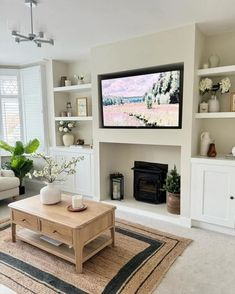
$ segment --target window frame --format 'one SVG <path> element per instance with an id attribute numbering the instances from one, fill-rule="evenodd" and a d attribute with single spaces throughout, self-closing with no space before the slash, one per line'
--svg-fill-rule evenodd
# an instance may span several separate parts
<path id="1" fill-rule="evenodd" d="M 24 135 L 23 124 L 22 109 L 22 100 L 20 80 L 20 70 L 18 69 L 0 68 L 0 76 L 16 76 L 17 80 L 18 94 L 16 95 L 2 95 L 0 91 L 0 114 L 2 117 L 2 98 L 8 98 L 6 99 L 17 98 L 18 100 L 19 109 L 20 127 L 20 140 L 23 141 Z M 0 118 L 0 131 L 1 137 L 0 135 L 0 140 L 4 140 L 3 134 L 4 136 L 3 122 L 1 116 Z M 2 150 L 0 150 L 1 154 L 4 153 L 2 154 L 6 153 Z"/>

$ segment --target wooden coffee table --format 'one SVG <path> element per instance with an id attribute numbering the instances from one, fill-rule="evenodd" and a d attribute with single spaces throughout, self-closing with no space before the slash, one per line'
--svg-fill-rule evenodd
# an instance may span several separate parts
<path id="1" fill-rule="evenodd" d="M 77 273 L 82 273 L 82 264 L 108 245 L 114 246 L 115 238 L 115 206 L 105 204 L 93 201 L 85 200 L 84 203 L 89 207 L 81 212 L 71 212 L 67 211 L 67 206 L 71 204 L 71 196 L 63 195 L 61 202 L 55 205 L 45 205 L 41 204 L 39 195 L 25 199 L 14 202 L 9 205 L 11 209 L 11 217 L 12 241 L 15 242 L 19 239 L 57 256 L 75 264 Z M 41 239 L 42 234 L 64 243 L 59 246 L 53 245 Z M 21 225 L 22 229 L 16 231 L 16 225 Z M 110 229 L 110 234 L 103 234 Z"/>

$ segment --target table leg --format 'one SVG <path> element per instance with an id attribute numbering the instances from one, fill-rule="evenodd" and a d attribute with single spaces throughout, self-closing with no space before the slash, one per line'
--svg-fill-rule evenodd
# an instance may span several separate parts
<path id="1" fill-rule="evenodd" d="M 80 230 L 74 230 L 73 233 L 73 245 L 75 256 L 75 262 L 76 272 L 80 274 L 81 272 L 82 274 L 82 268 L 83 262 L 82 264 L 83 258 L 83 247 L 84 247 L 82 238 Z"/>
<path id="2" fill-rule="evenodd" d="M 111 233 L 112 245 L 113 248 L 115 245 L 115 227 L 113 227 L 110 229 Z"/>
<path id="3" fill-rule="evenodd" d="M 82 268 L 83 252 L 83 246 L 76 246 L 78 247 L 74 248 L 75 252 L 75 256 L 76 268 L 76 272 L 80 274 L 82 273 Z"/>
<path id="4" fill-rule="evenodd" d="M 16 224 L 15 223 L 11 223 L 11 228 L 12 238 L 12 242 L 16 242 Z"/>

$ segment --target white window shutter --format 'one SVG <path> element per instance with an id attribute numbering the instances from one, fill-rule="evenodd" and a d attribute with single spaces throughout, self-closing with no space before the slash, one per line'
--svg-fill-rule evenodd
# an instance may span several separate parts
<path id="1" fill-rule="evenodd" d="M 43 108 L 44 104 L 42 90 L 42 71 L 41 66 L 32 66 L 34 67 L 25 68 L 20 70 L 21 80 L 21 91 L 22 103 L 23 119 L 24 141 L 27 142 L 35 138 L 37 138 L 40 142 L 40 150 L 45 150 L 46 146 L 45 145 L 45 132 L 44 117 Z"/>
<path id="2" fill-rule="evenodd" d="M 14 145 L 16 141 L 18 141 L 22 139 L 21 121 L 20 116 L 19 102 L 20 98 L 18 89 L 19 87 L 18 82 L 18 70 L 12 69 L 0 69 L 0 139 L 6 141 L 9 145 Z"/>

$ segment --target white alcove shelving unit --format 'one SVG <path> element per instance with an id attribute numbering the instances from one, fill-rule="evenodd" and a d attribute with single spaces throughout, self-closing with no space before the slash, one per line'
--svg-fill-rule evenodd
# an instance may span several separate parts
<path id="1" fill-rule="evenodd" d="M 235 65 L 230 65 L 228 66 L 224 66 L 212 68 L 204 69 L 199 69 L 197 72 L 197 74 L 200 79 L 203 78 L 209 77 L 210 78 L 221 78 L 227 76 L 231 78 L 231 77 L 235 77 Z M 195 113 L 195 118 L 200 119 L 206 119 L 227 118 L 235 118 L 235 112 L 230 112 L 227 106 L 227 111 L 216 112 L 214 113 Z"/>
<path id="2" fill-rule="evenodd" d="M 198 110 L 200 101 L 198 99 L 198 103 L 195 110 L 194 117 L 196 120 L 196 124 L 197 128 L 201 131 L 209 131 L 211 135 L 215 142 L 217 148 L 217 152 L 220 156 L 223 154 L 225 155 L 230 153 L 232 148 L 235 144 L 235 138 L 233 130 L 233 127 L 235 123 L 235 112 L 230 112 L 230 94 L 231 92 L 235 92 L 235 65 L 228 65 L 214 68 L 202 69 L 198 69 L 196 74 L 198 83 L 202 78 L 211 78 L 214 82 L 218 82 L 225 77 L 229 77 L 232 85 L 230 89 L 230 92 L 223 95 L 218 96 L 221 106 L 221 112 L 205 113 L 199 113 Z M 198 148 L 200 144 L 200 137 L 198 133 Z M 198 153 L 193 154 L 194 156 L 199 154 L 199 147 L 198 149 Z"/>
<path id="3" fill-rule="evenodd" d="M 73 157 L 80 157 L 84 158 L 77 164 L 77 172 L 74 176 L 70 176 L 62 186 L 63 191 L 75 194 L 81 194 L 88 197 L 93 197 L 94 193 L 94 186 L 93 149 L 91 148 L 92 144 L 92 98 L 91 96 L 92 84 L 85 80 L 83 84 L 80 84 L 68 86 L 60 86 L 61 76 L 65 76 L 72 81 L 73 75 L 85 70 L 79 68 L 79 62 L 75 64 L 52 60 L 48 62 L 48 67 L 51 74 L 52 87 L 50 87 L 50 116 L 50 124 L 52 127 L 50 153 L 58 162 L 65 160 L 69 160 Z M 84 139 L 86 146 L 82 147 L 78 147 L 74 146 L 68 147 L 63 146 L 62 135 L 58 130 L 59 125 L 59 121 L 72 121 L 76 122 L 76 125 L 72 132 L 75 137 L 75 144 L 78 139 Z M 77 116 L 77 99 L 82 97 L 87 97 L 88 116 Z M 67 102 L 71 102 L 72 108 L 72 117 L 67 117 L 61 116 L 61 111 L 66 111 L 66 106 Z"/>
<path id="4" fill-rule="evenodd" d="M 198 31 L 196 49 L 195 72 L 194 113 L 194 128 L 193 139 L 195 143 L 194 153 L 192 151 L 191 166 L 191 213 L 192 225 L 235 235 L 235 221 L 234 217 L 235 205 L 235 195 L 234 174 L 235 158 L 230 155 L 233 146 L 235 146 L 235 134 L 234 130 L 235 122 L 235 112 L 230 112 L 230 93 L 235 91 L 235 69 L 233 53 L 234 44 L 232 44 L 230 35 L 208 37 Z M 208 113 L 198 113 L 199 105 L 202 100 L 199 96 L 199 91 L 198 86 L 201 79 L 206 77 L 211 78 L 215 84 L 225 77 L 229 77 L 232 85 L 229 93 L 217 96 L 220 102 L 220 112 Z M 200 135 L 202 131 L 208 131 L 212 139 L 214 139 L 217 152 L 216 158 L 212 158 L 199 156 L 200 144 Z M 208 59 L 212 52 L 216 52 L 219 56 L 222 63 L 229 64 L 213 68 L 203 69 L 197 69 Z"/>
<path id="5" fill-rule="evenodd" d="M 70 63 L 52 60 L 52 64 L 53 87 L 52 92 L 53 90 L 53 109 L 55 130 L 54 134 L 55 138 L 54 142 L 53 147 L 59 146 L 63 146 L 62 138 L 61 134 L 58 130 L 58 124 L 60 120 L 67 121 L 72 121 L 76 122 L 76 126 L 72 132 L 75 137 L 75 143 L 77 139 L 85 139 L 85 144 L 92 145 L 92 96 L 91 98 L 92 84 L 85 80 L 84 83 L 68 86 L 60 86 L 61 76 L 65 76 L 73 82 L 73 78 L 74 74 L 80 71 L 78 62 L 76 68 Z M 77 99 L 82 97 L 87 97 L 88 116 L 77 116 Z M 61 112 L 66 110 L 66 106 L 67 102 L 71 102 L 72 106 L 72 117 L 67 117 L 61 116 Z"/>

